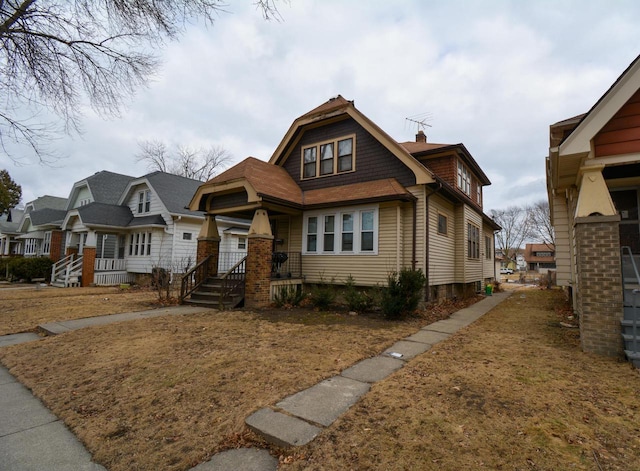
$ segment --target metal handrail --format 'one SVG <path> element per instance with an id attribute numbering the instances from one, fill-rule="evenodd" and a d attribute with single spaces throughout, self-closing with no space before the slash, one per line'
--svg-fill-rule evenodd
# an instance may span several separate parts
<path id="1" fill-rule="evenodd" d="M 213 256 L 209 255 L 204 259 L 183 275 L 181 280 L 180 303 L 182 304 L 186 298 L 194 292 L 207 278 L 210 272 L 209 269 Z"/>
<path id="2" fill-rule="evenodd" d="M 640 285 L 640 274 L 634 258 L 630 247 L 628 246 L 622 246 L 621 249 L 622 256 L 626 255 L 625 254 L 625 250 L 628 251 L 628 254 L 630 258 L 632 266 L 633 267 L 636 278 L 636 283 Z M 623 274 L 624 276 L 624 272 L 623 270 Z"/>
<path id="3" fill-rule="evenodd" d="M 245 290 L 245 282 L 246 262 L 247 258 L 246 256 L 224 274 L 220 277 L 221 283 L 221 288 L 219 300 L 219 308 L 223 311 L 225 302 L 231 299 L 233 295 L 243 297 Z"/>

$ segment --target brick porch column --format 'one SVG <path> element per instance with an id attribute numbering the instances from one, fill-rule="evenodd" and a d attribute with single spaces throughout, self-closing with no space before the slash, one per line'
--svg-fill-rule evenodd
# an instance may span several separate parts
<path id="1" fill-rule="evenodd" d="M 268 306 L 270 301 L 271 267 L 273 241 L 274 237 L 271 232 L 267 211 L 262 209 L 256 211 L 248 234 L 245 288 L 245 306 L 249 308 L 260 308 Z"/>
<path id="2" fill-rule="evenodd" d="M 620 254 L 619 229 L 620 215 L 596 216 L 576 217 L 575 224 L 577 275 L 577 299 L 576 308 L 579 314 L 582 351 L 595 353 L 607 356 L 617 357 L 623 354 L 620 322 L 623 317 L 623 301 Z"/>
<path id="3" fill-rule="evenodd" d="M 86 247 L 86 245 L 83 249 L 82 272 L 82 280 L 81 287 L 87 287 L 93 284 L 94 282 L 95 261 L 96 257 L 96 247 Z"/>
<path id="4" fill-rule="evenodd" d="M 197 264 L 211 254 L 212 258 L 209 268 L 208 276 L 216 276 L 218 272 L 219 249 L 220 239 L 218 228 L 215 219 L 215 215 L 206 215 L 197 240 Z"/>
<path id="5" fill-rule="evenodd" d="M 54 263 L 58 261 L 63 258 L 62 250 L 63 246 L 63 239 L 64 233 L 60 230 L 51 230 L 50 251 L 50 258 Z"/>

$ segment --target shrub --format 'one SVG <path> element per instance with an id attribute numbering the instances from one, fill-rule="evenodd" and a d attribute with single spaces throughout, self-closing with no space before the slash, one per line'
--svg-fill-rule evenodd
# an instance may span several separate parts
<path id="1" fill-rule="evenodd" d="M 417 308 L 420 300 L 422 290 L 426 281 L 426 278 L 421 270 L 416 270 L 404 269 L 399 272 L 394 272 L 388 276 L 388 285 L 383 291 L 381 305 L 384 314 L 387 319 L 399 319 Z"/>
<path id="2" fill-rule="evenodd" d="M 375 290 L 358 289 L 355 284 L 355 280 L 350 274 L 346 281 L 344 293 L 344 299 L 349 310 L 354 311 L 359 313 L 371 310 L 376 304 L 377 298 Z"/>
<path id="3" fill-rule="evenodd" d="M 44 278 L 49 280 L 51 275 L 51 271 L 53 263 L 48 257 L 32 257 L 34 258 L 15 257 L 9 263 L 9 272 L 13 279 L 23 279 L 30 281 L 35 278 Z"/>
<path id="4" fill-rule="evenodd" d="M 310 295 L 310 299 L 313 306 L 321 310 L 326 310 L 334 303 L 336 296 L 336 291 L 334 286 L 324 281 L 322 275 L 319 283 L 313 286 Z"/>
<path id="5" fill-rule="evenodd" d="M 274 302 L 276 306 L 280 308 L 285 307 L 292 307 L 297 306 L 301 303 L 305 296 L 303 290 L 297 285 L 285 285 L 280 287 L 277 291 L 274 296 Z"/>

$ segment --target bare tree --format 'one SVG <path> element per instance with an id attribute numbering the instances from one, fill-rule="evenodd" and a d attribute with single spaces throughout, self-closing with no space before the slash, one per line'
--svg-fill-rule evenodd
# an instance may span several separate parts
<path id="1" fill-rule="evenodd" d="M 490 214 L 494 221 L 501 226 L 501 230 L 496 234 L 496 248 L 501 251 L 508 262 L 515 261 L 517 256 L 517 252 L 531 235 L 531 223 L 527 212 L 524 208 L 516 206 L 512 206 L 505 209 L 499 210 L 491 210 Z"/>
<path id="2" fill-rule="evenodd" d="M 549 204 L 547 200 L 541 200 L 526 208 L 527 210 L 532 237 L 552 248 L 551 247 L 555 246 L 555 233 L 551 221 Z"/>
<path id="3" fill-rule="evenodd" d="M 61 131 L 70 132 L 79 131 L 82 106 L 85 99 L 98 114 L 117 116 L 125 99 L 148 80 L 159 66 L 157 52 L 166 40 L 175 40 L 182 34 L 189 23 L 199 20 L 210 26 L 227 5 L 223 0 L 176 0 L 168 1 L 146 0 L 0 0 L 0 146 L 9 156 L 9 143 L 16 143 L 29 145 L 41 162 L 46 161 L 47 151 L 43 145 Z M 254 2 L 266 19 L 280 18 L 274 0 L 259 0 Z M 43 124 L 43 111 L 54 112 L 61 120 L 61 127 L 54 122 Z"/>
<path id="4" fill-rule="evenodd" d="M 169 151 L 166 144 L 160 141 L 153 140 L 139 142 L 140 151 L 136 156 L 136 161 L 146 163 L 148 170 L 153 171 L 157 170 L 206 182 L 222 169 L 226 168 L 230 164 L 232 157 L 222 146 L 212 146 L 208 148 L 193 148 L 186 146 L 176 146 L 174 153 Z"/>

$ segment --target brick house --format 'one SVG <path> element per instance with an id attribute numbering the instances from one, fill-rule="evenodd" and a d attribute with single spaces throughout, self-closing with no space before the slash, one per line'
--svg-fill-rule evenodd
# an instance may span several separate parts
<path id="1" fill-rule="evenodd" d="M 427 300 L 463 295 L 480 290 L 495 277 L 493 233 L 499 228 L 482 210 L 482 188 L 491 183 L 464 145 L 428 143 L 424 132 L 418 132 L 415 142 L 398 143 L 357 109 L 353 102 L 337 96 L 293 121 L 268 163 L 250 157 L 199 187 L 191 201 L 189 209 L 204 211 L 207 217 L 199 236 L 199 262 L 209 255 L 220 256 L 214 216 L 222 215 L 253 220 L 248 236 L 248 254 L 246 262 L 246 306 L 266 305 L 279 285 L 327 282 L 342 284 L 351 275 L 359 286 L 385 284 L 389 273 L 405 268 L 421 269 L 428 278 L 425 294 Z"/>
<path id="2" fill-rule="evenodd" d="M 550 142 L 549 155 L 546 160 L 548 197 L 556 239 L 557 282 L 570 291 L 574 308 L 580 320 L 582 350 L 613 356 L 620 356 L 624 349 L 632 359 L 640 356 L 632 351 L 631 344 L 637 345 L 637 336 L 627 329 L 638 331 L 634 326 L 633 289 L 640 287 L 640 281 L 637 272 L 640 249 L 640 219 L 638 211 L 638 198 L 640 194 L 640 56 L 624 72 L 587 113 L 558 122 L 550 126 Z"/>

